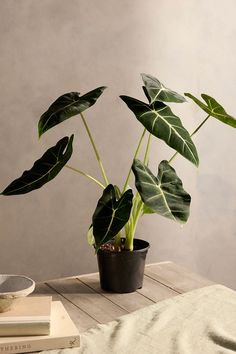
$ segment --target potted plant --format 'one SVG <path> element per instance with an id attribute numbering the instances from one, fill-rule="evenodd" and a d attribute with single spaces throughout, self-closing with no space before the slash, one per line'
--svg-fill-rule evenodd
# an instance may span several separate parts
<path id="1" fill-rule="evenodd" d="M 128 96 L 120 96 L 123 101 L 134 114 L 138 121 L 143 125 L 144 129 L 138 142 L 134 157 L 123 187 L 121 188 L 110 183 L 97 148 L 83 113 L 87 109 L 94 105 L 106 87 L 99 87 L 82 96 L 77 92 L 70 92 L 59 97 L 40 118 L 38 125 L 39 138 L 48 130 L 79 113 L 91 143 L 101 171 L 102 182 L 90 175 L 67 164 L 73 152 L 73 135 L 61 139 L 53 146 L 47 150 L 41 158 L 36 161 L 31 169 L 26 171 L 18 178 L 9 184 L 1 194 L 7 196 L 27 193 L 39 188 L 51 180 L 65 167 L 69 168 L 93 181 L 101 187 L 103 191 L 95 209 L 88 232 L 88 242 L 95 248 L 98 258 L 101 285 L 102 289 L 120 292 L 131 292 L 142 286 L 145 258 L 150 244 L 143 240 L 135 239 L 136 229 L 140 217 L 146 214 L 155 213 L 180 223 L 186 223 L 188 219 L 191 199 L 190 195 L 184 190 L 182 182 L 171 164 L 176 155 L 180 154 L 196 166 L 199 164 L 198 152 L 191 138 L 211 116 L 232 127 L 236 128 L 236 120 L 226 112 L 222 106 L 213 98 L 205 94 L 201 94 L 203 102 L 187 92 L 184 96 L 167 88 L 157 79 L 150 75 L 142 74 L 144 93 L 148 102 L 143 102 Z M 186 101 L 185 97 L 192 99 L 197 105 L 207 113 L 206 117 L 191 134 L 185 129 L 179 117 L 174 114 L 168 105 L 170 103 L 182 103 Z M 162 140 L 175 151 L 171 159 L 160 161 L 157 176 L 148 168 L 150 142 L 152 137 L 156 137 Z M 135 179 L 136 192 L 128 186 L 133 171 Z M 144 161 L 138 159 L 141 148 L 144 148 Z M 145 145 L 144 135 L 148 135 Z"/>

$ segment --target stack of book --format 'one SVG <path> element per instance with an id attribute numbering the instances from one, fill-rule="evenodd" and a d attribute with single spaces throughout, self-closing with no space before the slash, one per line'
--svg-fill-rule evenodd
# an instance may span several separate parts
<path id="1" fill-rule="evenodd" d="M 10 354 L 19 353 L 25 353 L 44 350 L 55 349 L 78 347 L 80 346 L 80 338 L 78 330 L 70 318 L 64 307 L 60 301 L 52 301 L 51 296 L 35 296 L 31 297 L 26 297 L 18 299 L 12 309 L 6 312 L 0 314 L 0 353 L 6 353 Z"/>

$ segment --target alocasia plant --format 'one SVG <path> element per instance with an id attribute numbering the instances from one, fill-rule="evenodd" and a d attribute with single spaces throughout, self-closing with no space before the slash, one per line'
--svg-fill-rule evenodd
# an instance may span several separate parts
<path id="1" fill-rule="evenodd" d="M 143 102 L 134 98 L 126 96 L 120 96 L 144 128 L 136 148 L 132 163 L 127 175 L 123 188 L 111 184 L 106 173 L 99 153 L 83 113 L 87 109 L 94 105 L 104 90 L 104 86 L 95 89 L 81 96 L 78 92 L 67 93 L 59 97 L 40 118 L 38 125 L 39 138 L 48 130 L 56 126 L 60 123 L 79 113 L 91 143 L 100 168 L 103 181 L 97 179 L 81 170 L 67 164 L 73 152 L 73 137 L 64 137 L 46 151 L 42 157 L 36 161 L 31 169 L 24 172 L 22 176 L 13 181 L 3 190 L 2 195 L 14 195 L 27 193 L 39 188 L 54 178 L 64 166 L 86 177 L 99 185 L 103 191 L 93 215 L 91 224 L 88 233 L 88 241 L 95 247 L 96 251 L 103 245 L 114 239 L 115 249 L 133 250 L 133 240 L 135 235 L 137 224 L 141 216 L 146 214 L 155 213 L 180 223 L 186 223 L 188 219 L 191 199 L 190 195 L 184 190 L 182 182 L 171 164 L 176 155 L 180 154 L 196 166 L 200 163 L 196 147 L 191 138 L 211 116 L 226 124 L 236 128 L 236 119 L 229 115 L 221 105 L 213 98 L 206 94 L 202 94 L 203 102 L 189 93 L 185 93 L 185 96 L 190 98 L 203 110 L 207 113 L 207 117 L 199 124 L 192 134 L 185 129 L 179 117 L 174 114 L 167 103 L 186 103 L 185 97 L 172 90 L 167 88 L 157 79 L 150 75 L 142 74 L 143 89 L 148 102 Z M 152 137 L 161 139 L 170 147 L 176 151 L 169 161 L 164 160 L 159 163 L 157 175 L 148 168 L 150 142 Z M 146 134 L 148 134 L 143 161 L 138 158 Z M 135 179 L 136 193 L 129 186 L 129 182 L 133 171 Z"/>

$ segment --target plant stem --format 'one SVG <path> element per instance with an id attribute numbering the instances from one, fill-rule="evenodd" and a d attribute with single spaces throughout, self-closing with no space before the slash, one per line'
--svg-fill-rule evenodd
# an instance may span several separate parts
<path id="1" fill-rule="evenodd" d="M 144 160 L 144 164 L 147 164 L 149 158 L 149 154 L 150 144 L 152 135 L 150 132 L 148 139 L 146 148 Z"/>
<path id="2" fill-rule="evenodd" d="M 144 129 L 139 141 L 139 142 L 134 155 L 133 160 L 136 158 L 140 149 L 144 136 L 146 132 L 146 129 Z M 126 191 L 126 187 L 127 188 L 131 173 L 132 169 L 132 167 L 131 167 L 128 173 L 124 186 L 122 194 Z"/>
<path id="3" fill-rule="evenodd" d="M 210 116 L 209 114 L 200 124 L 192 133 L 190 136 L 191 137 L 197 133 L 198 131 L 209 118 Z M 179 153 L 177 150 L 171 158 L 170 158 L 168 162 L 171 163 Z"/>
<path id="4" fill-rule="evenodd" d="M 138 192 L 136 194 L 133 201 L 133 205 L 130 217 L 129 223 L 128 232 L 126 232 L 125 249 L 132 251 L 133 249 L 133 241 L 137 225 L 139 219 L 141 215 L 143 206 L 143 203 Z"/>
<path id="5" fill-rule="evenodd" d="M 203 125 L 208 119 L 210 116 L 209 114 L 202 122 L 194 131 L 191 135 L 191 138 L 194 134 L 198 133 L 197 132 Z"/>
<path id="6" fill-rule="evenodd" d="M 133 209 L 132 207 L 131 217 L 131 221 L 128 234 L 126 236 L 125 248 L 131 250 L 132 252 L 133 248 L 133 241 L 136 230 L 137 225 L 142 212 L 143 207 L 143 203 L 140 197 L 140 193 L 137 193 L 134 198 Z M 148 164 L 149 155 L 150 145 L 152 134 L 150 133 L 148 137 L 148 139 L 145 152 L 144 160 L 144 164 Z"/>
<path id="7" fill-rule="evenodd" d="M 98 162 L 101 170 L 102 175 L 107 186 L 109 183 L 109 182 L 106 175 L 101 159 L 96 146 L 86 121 L 82 113 L 80 113 L 80 115 L 82 119 L 84 125 L 88 135 L 94 151 Z"/>
<path id="8" fill-rule="evenodd" d="M 105 189 L 105 186 L 100 182 L 96 179 L 90 175 L 80 170 L 68 165 L 65 165 L 65 167 L 74 171 L 92 180 L 96 183 L 101 187 L 104 189 Z"/>
<path id="9" fill-rule="evenodd" d="M 117 249 L 119 249 L 121 246 L 121 233 L 120 232 L 115 236 L 114 240 L 114 244 Z"/>
<path id="10" fill-rule="evenodd" d="M 133 201 L 133 205 L 128 226 L 126 229 L 126 233 L 125 248 L 132 251 L 133 249 L 133 241 L 136 228 L 139 218 L 140 218 L 143 204 L 140 197 L 139 193 L 137 193 L 134 198 Z M 151 134 L 150 132 L 148 139 L 145 152 L 144 161 L 145 165 L 147 162 L 149 157 L 149 153 L 151 138 Z M 135 152 L 134 159 L 136 158 L 140 149 L 144 136 L 146 132 L 145 128 L 140 138 L 137 148 Z M 125 183 L 123 192 L 126 190 L 130 176 L 132 169 L 131 167 Z"/>
<path id="11" fill-rule="evenodd" d="M 137 225 L 143 209 L 143 203 L 142 201 L 139 193 L 137 193 L 134 198 L 133 203 L 133 205 L 130 220 L 129 231 L 126 235 L 125 248 L 131 250 L 132 252 L 133 248 L 133 241 Z M 150 145 L 152 134 L 150 133 L 148 137 L 148 139 L 145 152 L 144 160 L 144 164 L 147 164 L 149 157 L 149 153 Z"/>
<path id="12" fill-rule="evenodd" d="M 136 214 L 134 218 L 133 234 L 135 234 L 138 222 L 142 214 L 143 207 L 144 203 L 143 204 L 142 200 L 140 200 L 138 205 L 137 208 Z"/>

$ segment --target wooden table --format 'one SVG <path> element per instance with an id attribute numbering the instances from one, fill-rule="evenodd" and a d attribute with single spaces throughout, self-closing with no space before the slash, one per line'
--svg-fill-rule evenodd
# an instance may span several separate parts
<path id="1" fill-rule="evenodd" d="M 55 280 L 37 284 L 34 295 L 52 295 L 53 299 L 62 301 L 70 316 L 80 331 L 80 333 L 94 326 L 99 323 L 105 323 L 115 319 L 118 317 L 165 299 L 199 288 L 213 284 L 214 283 L 172 262 L 163 262 L 145 266 L 145 272 L 143 288 L 133 293 L 125 294 L 118 294 L 105 292 L 100 289 L 98 273 L 83 275 Z"/>

